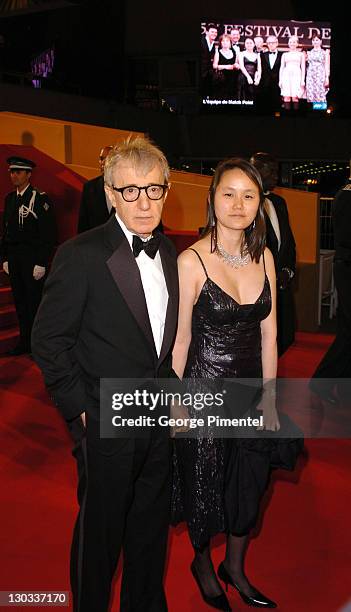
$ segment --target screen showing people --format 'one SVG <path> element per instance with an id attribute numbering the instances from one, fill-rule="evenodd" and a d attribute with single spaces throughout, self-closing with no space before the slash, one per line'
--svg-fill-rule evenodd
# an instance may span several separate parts
<path id="1" fill-rule="evenodd" d="M 331 29 L 330 24 L 325 22 L 312 22 L 248 20 L 237 20 L 231 23 L 217 22 L 202 22 L 201 27 L 201 83 L 202 105 L 208 107 L 223 107 L 250 108 L 262 112 L 273 113 L 282 110 L 298 110 L 303 104 L 317 110 L 326 110 L 330 75 L 330 51 Z"/>

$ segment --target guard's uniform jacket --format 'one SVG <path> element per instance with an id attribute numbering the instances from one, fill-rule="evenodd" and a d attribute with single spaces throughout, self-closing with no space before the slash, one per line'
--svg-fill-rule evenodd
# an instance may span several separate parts
<path id="1" fill-rule="evenodd" d="M 30 184 L 21 196 L 15 190 L 6 196 L 3 220 L 3 232 L 0 251 L 2 262 L 8 262 L 10 279 L 20 328 L 20 345 L 30 351 L 30 340 L 31 330 L 35 315 L 41 299 L 42 289 L 46 275 L 40 280 L 33 279 L 33 270 L 36 265 L 47 268 L 56 240 L 56 226 L 51 204 L 46 193 L 41 192 Z"/>

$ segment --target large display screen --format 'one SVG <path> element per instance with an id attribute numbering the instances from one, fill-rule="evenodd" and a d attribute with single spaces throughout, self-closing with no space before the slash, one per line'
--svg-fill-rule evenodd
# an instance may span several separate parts
<path id="1" fill-rule="evenodd" d="M 203 107 L 222 108 L 250 109 L 266 113 L 274 113 L 283 109 L 287 111 L 296 110 L 307 105 L 316 110 L 326 110 L 329 90 L 330 70 L 330 52 L 331 30 L 330 23 L 309 21 L 305 22 L 273 20 L 235 19 L 227 22 L 209 21 L 201 23 L 201 97 Z"/>

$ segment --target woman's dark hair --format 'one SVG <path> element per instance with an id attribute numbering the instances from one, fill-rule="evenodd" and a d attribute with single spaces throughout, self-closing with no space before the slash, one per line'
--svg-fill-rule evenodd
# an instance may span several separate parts
<path id="1" fill-rule="evenodd" d="M 231 170 L 238 169 L 245 173 L 248 178 L 255 184 L 259 192 L 259 207 L 255 218 L 248 228 L 244 230 L 245 236 L 241 250 L 241 255 L 249 253 L 252 260 L 258 263 L 266 245 L 266 227 L 264 213 L 264 202 L 265 198 L 263 190 L 262 181 L 259 173 L 255 167 L 247 160 L 240 158 L 230 158 L 219 163 L 216 169 L 209 189 L 207 213 L 207 224 L 203 232 L 203 236 L 211 235 L 211 252 L 215 252 L 217 245 L 217 220 L 215 212 L 215 194 L 222 177 L 224 173 Z"/>

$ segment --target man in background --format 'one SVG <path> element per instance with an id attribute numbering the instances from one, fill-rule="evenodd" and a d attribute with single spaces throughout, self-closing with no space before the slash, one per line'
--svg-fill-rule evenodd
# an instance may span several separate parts
<path id="1" fill-rule="evenodd" d="M 7 159 L 9 166 L 10 179 L 15 190 L 9 193 L 5 199 L 3 223 L 3 230 L 0 255 L 3 262 L 3 269 L 9 276 L 19 324 L 20 336 L 18 345 L 7 354 L 15 356 L 31 352 L 31 332 L 35 316 L 41 299 L 44 282 L 48 267 L 48 263 L 56 241 L 56 226 L 51 203 L 46 193 L 40 191 L 32 186 L 30 181 L 32 172 L 36 165 L 33 161 L 18 156 L 14 156 Z"/>
<path id="2" fill-rule="evenodd" d="M 266 38 L 266 43 L 268 48 L 267 52 L 261 53 L 261 78 L 258 90 L 258 104 L 259 108 L 262 112 L 273 113 L 281 108 L 281 94 L 279 84 L 279 75 L 281 63 L 282 52 L 278 50 L 278 40 L 276 36 L 271 35 Z"/>
<path id="3" fill-rule="evenodd" d="M 291 282 L 295 274 L 296 266 L 296 249 L 294 237 L 290 226 L 287 205 L 283 198 L 273 192 L 278 180 L 278 161 L 268 153 L 258 152 L 253 155 L 250 160 L 260 173 L 266 198 L 265 199 L 266 239 L 267 246 L 271 251 L 274 259 L 277 279 L 277 334 L 278 354 L 282 355 L 293 342 L 295 335 L 295 310 Z"/>
<path id="4" fill-rule="evenodd" d="M 105 161 L 107 156 L 113 147 L 110 145 L 103 147 L 100 152 L 99 159 L 99 163 L 101 175 L 86 182 L 83 188 L 79 213 L 78 226 L 77 232 L 81 233 L 97 226 L 101 225 L 107 221 L 111 213 L 112 205 L 105 193 L 104 184 L 104 176 L 103 176 Z"/>
<path id="5" fill-rule="evenodd" d="M 337 319 L 337 333 L 334 341 L 318 366 L 311 380 L 310 388 L 331 404 L 336 404 L 339 398 L 334 394 L 335 389 L 340 397 L 346 391 L 345 397 L 350 401 L 350 389 L 347 389 L 349 381 L 339 379 L 351 379 L 351 177 L 345 186 L 336 194 L 332 208 L 332 214 L 334 230 L 335 255 L 334 262 L 334 280 L 338 296 Z"/>
<path id="6" fill-rule="evenodd" d="M 204 96 L 211 96 L 213 92 L 213 61 L 216 49 L 215 44 L 218 33 L 218 27 L 213 23 L 209 23 L 206 28 L 206 32 L 201 39 L 201 68 L 202 88 Z"/>

